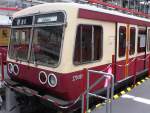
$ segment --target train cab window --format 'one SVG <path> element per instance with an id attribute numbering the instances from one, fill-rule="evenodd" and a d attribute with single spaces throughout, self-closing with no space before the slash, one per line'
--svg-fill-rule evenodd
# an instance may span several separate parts
<path id="1" fill-rule="evenodd" d="M 146 36 L 146 29 L 139 29 L 138 34 L 138 43 L 137 47 L 138 45 L 137 49 L 138 53 L 144 52 L 146 48 L 145 49 L 146 44 L 145 46 Z"/>
<path id="2" fill-rule="evenodd" d="M 126 44 L 126 27 L 122 26 L 120 26 L 119 31 L 119 57 L 121 57 L 125 56 Z"/>
<path id="3" fill-rule="evenodd" d="M 14 58 L 20 60 L 26 61 L 28 56 L 28 51 L 29 47 L 30 37 L 31 28 L 19 28 L 15 29 L 16 28 L 12 29 L 12 35 L 10 41 L 9 52 L 9 56 L 10 58 Z"/>
<path id="4" fill-rule="evenodd" d="M 135 53 L 135 43 L 136 29 L 133 27 L 131 27 L 130 30 L 130 49 L 129 54 L 132 55 Z"/>
<path id="5" fill-rule="evenodd" d="M 62 26 L 46 26 L 42 27 L 37 27 L 34 29 L 33 38 L 32 48 L 31 53 L 31 57 L 30 59 L 33 63 L 33 61 L 37 63 L 37 64 L 49 66 L 56 66 L 59 62 L 60 55 L 61 49 L 61 44 L 63 36 L 63 31 L 64 27 Z"/>
<path id="6" fill-rule="evenodd" d="M 79 25 L 77 29 L 77 32 L 75 45 L 74 62 L 74 63 L 78 65 L 79 64 L 81 64 L 93 61 L 100 60 L 100 59 L 102 55 L 102 27 L 98 26 L 86 25 Z"/>
<path id="7" fill-rule="evenodd" d="M 147 48 L 149 52 L 150 50 L 150 29 L 148 29 L 148 37 L 147 42 L 148 40 L 147 44 Z"/>

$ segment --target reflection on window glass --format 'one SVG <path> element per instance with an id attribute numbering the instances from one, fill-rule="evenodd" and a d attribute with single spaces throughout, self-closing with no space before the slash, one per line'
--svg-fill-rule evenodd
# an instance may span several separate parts
<path id="1" fill-rule="evenodd" d="M 146 36 L 146 28 L 144 29 L 145 28 L 141 29 L 143 28 L 139 29 L 138 34 L 138 45 L 137 49 L 138 53 L 143 52 L 145 51 L 146 47 L 145 48 L 146 44 L 145 46 Z"/>
<path id="2" fill-rule="evenodd" d="M 136 32 L 135 28 L 130 28 L 130 50 L 129 54 L 132 55 L 135 53 L 135 38 L 136 34 L 135 36 Z"/>
<path id="3" fill-rule="evenodd" d="M 79 25 L 77 29 L 76 40 L 75 45 L 74 62 L 76 64 L 81 64 L 93 61 L 99 60 L 102 56 L 102 27 L 98 26 L 86 25 Z"/>
<path id="4" fill-rule="evenodd" d="M 126 27 L 121 26 L 119 29 L 119 57 L 121 57 L 125 56 L 126 44 Z"/>
<path id="5" fill-rule="evenodd" d="M 57 65 L 59 60 L 60 54 L 61 46 L 63 31 L 63 26 L 56 26 L 58 27 L 54 26 L 49 26 L 44 27 L 39 27 L 34 29 L 33 43 L 32 45 L 31 60 L 34 61 L 39 64 L 46 65 Z"/>
<path id="6" fill-rule="evenodd" d="M 12 35 L 10 40 L 9 53 L 10 58 L 14 58 L 20 60 L 27 60 L 28 54 L 29 45 L 30 37 L 30 30 L 32 29 L 28 28 L 21 29 L 17 28 L 19 29 L 12 29 Z"/>

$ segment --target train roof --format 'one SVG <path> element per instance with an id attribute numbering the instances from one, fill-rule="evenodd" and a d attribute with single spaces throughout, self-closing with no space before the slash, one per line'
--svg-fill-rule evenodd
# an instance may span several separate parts
<path id="1" fill-rule="evenodd" d="M 111 14 L 111 15 L 123 17 L 131 19 L 141 20 L 146 22 L 150 22 L 150 19 L 143 17 L 141 17 L 129 14 L 124 13 L 114 10 L 105 9 L 100 7 L 98 7 L 95 5 L 87 4 L 71 3 L 45 3 L 47 4 L 42 4 L 27 8 L 22 10 L 18 12 L 13 15 L 13 18 L 29 15 L 44 13 L 55 11 L 61 10 L 68 11 L 69 13 L 69 10 L 71 14 L 73 12 L 71 12 L 72 10 L 70 9 L 74 9 L 78 11 L 78 9 L 84 9 L 98 12 L 107 14 Z"/>

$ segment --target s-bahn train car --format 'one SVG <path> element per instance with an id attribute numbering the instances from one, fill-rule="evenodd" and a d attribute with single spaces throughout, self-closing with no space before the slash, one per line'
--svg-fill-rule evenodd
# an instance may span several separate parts
<path id="1" fill-rule="evenodd" d="M 3 61 L 6 62 L 7 50 L 8 42 L 10 35 L 10 33 L 11 21 L 8 16 L 4 16 L 0 15 L 0 53 L 4 54 L 3 55 Z"/>
<path id="2" fill-rule="evenodd" d="M 105 9 L 96 5 L 73 3 L 47 3 L 22 10 L 13 15 L 12 28 L 7 58 L 8 74 L 11 79 L 6 82 L 12 87 L 10 88 L 17 88 L 18 85 L 21 91 L 21 87 L 29 89 L 28 93 L 36 92 L 36 94 L 42 96 L 46 95 L 51 101 L 62 105 L 63 104 L 69 103 L 77 99 L 83 91 L 82 85 L 85 84 L 83 72 L 84 68 L 95 70 L 106 71 L 112 62 L 112 55 L 115 55 L 115 82 L 116 84 L 132 78 L 136 75 L 146 72 L 148 69 L 148 57 L 150 53 L 150 20 L 146 18 L 130 14 L 127 14 L 113 10 Z M 96 92 L 105 87 L 103 81 L 91 90 Z M 90 78 L 91 83 L 98 79 L 98 75 L 92 75 Z"/>

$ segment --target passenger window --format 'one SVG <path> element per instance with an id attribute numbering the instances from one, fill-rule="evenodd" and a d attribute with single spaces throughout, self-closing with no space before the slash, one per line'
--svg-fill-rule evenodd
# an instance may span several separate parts
<path id="1" fill-rule="evenodd" d="M 125 56 L 126 44 L 126 27 L 122 26 L 120 26 L 119 31 L 119 57 L 121 57 Z"/>
<path id="2" fill-rule="evenodd" d="M 137 49 L 138 53 L 144 52 L 146 48 L 145 48 L 146 34 L 146 29 L 139 29 L 138 34 L 138 45 Z"/>
<path id="3" fill-rule="evenodd" d="M 148 51 L 150 51 L 150 29 L 148 29 L 148 37 L 147 42 L 148 40 L 147 45 Z"/>
<path id="4" fill-rule="evenodd" d="M 100 59 L 102 55 L 102 27 L 98 26 L 86 25 L 79 25 L 77 29 L 76 39 L 75 46 L 74 60 L 74 64 L 78 64 L 77 65 L 93 61 L 95 61 Z"/>
<path id="5" fill-rule="evenodd" d="M 133 27 L 131 27 L 130 30 L 130 50 L 129 54 L 132 55 L 135 53 L 135 43 L 136 29 Z"/>

